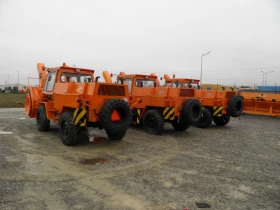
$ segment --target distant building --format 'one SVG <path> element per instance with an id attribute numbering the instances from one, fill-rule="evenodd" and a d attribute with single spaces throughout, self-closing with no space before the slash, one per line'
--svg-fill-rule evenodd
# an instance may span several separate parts
<path id="1" fill-rule="evenodd" d="M 202 89 L 205 90 L 224 90 L 222 89 L 227 90 L 232 90 L 233 87 L 233 91 L 236 91 L 236 88 L 232 86 L 229 86 L 217 84 L 202 84 Z"/>
<path id="2" fill-rule="evenodd" d="M 26 89 L 26 85 L 22 84 L 8 84 L 10 85 L 0 86 L 1 92 L 4 90 L 6 91 L 4 92 L 18 92 L 18 91 Z"/>
<path id="3" fill-rule="evenodd" d="M 280 86 L 258 86 L 258 91 L 269 92 L 280 92 Z"/>

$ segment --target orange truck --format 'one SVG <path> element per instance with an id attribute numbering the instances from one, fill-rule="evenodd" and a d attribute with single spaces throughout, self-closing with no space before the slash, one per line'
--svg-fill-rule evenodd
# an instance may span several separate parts
<path id="1" fill-rule="evenodd" d="M 151 75 L 131 74 L 127 75 L 122 71 L 117 77 L 117 83 L 126 85 L 128 87 L 129 95 L 129 101 L 132 111 L 132 120 L 134 124 L 142 124 L 144 128 L 148 133 L 156 135 L 161 134 L 164 129 L 164 123 L 167 122 L 171 123 L 174 129 L 178 131 L 184 131 L 188 129 L 190 125 L 198 123 L 202 114 L 202 108 L 200 102 L 194 98 L 194 89 L 187 89 L 185 88 L 181 89 L 160 87 L 157 76 Z M 107 84 L 112 84 L 112 73 L 111 75 L 105 70 L 103 74 L 104 79 Z"/>
<path id="2" fill-rule="evenodd" d="M 25 100 L 25 112 L 28 117 L 32 118 L 36 118 L 37 129 L 42 132 L 49 130 L 50 124 L 50 120 L 58 124 L 61 138 L 63 144 L 70 146 L 77 144 L 79 139 L 78 135 L 81 128 L 87 130 L 88 127 L 97 127 L 105 130 L 110 140 L 121 140 L 125 135 L 128 128 L 131 123 L 132 114 L 128 102 L 129 99 L 128 86 L 119 84 L 107 84 L 98 82 L 98 77 L 94 78 L 94 70 L 67 66 L 65 63 L 61 66 L 54 68 L 46 68 L 43 63 L 38 63 L 37 68 L 39 76 L 39 86 L 29 86 Z"/>
<path id="3" fill-rule="evenodd" d="M 226 125 L 230 121 L 230 117 L 239 117 L 242 113 L 243 108 L 244 104 L 243 98 L 238 95 L 236 91 L 208 90 L 201 90 L 200 87 L 199 80 L 195 79 L 185 78 L 175 78 L 175 74 L 171 79 L 168 74 L 164 74 L 165 83 L 165 87 L 186 88 L 195 88 L 195 98 L 201 102 L 203 110 L 203 114 L 200 120 L 195 126 L 202 128 L 208 128 L 212 124 L 212 120 L 217 126 L 222 126 Z"/>

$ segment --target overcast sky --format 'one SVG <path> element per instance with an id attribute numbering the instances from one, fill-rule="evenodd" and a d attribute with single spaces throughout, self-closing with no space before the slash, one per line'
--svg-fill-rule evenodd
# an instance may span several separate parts
<path id="1" fill-rule="evenodd" d="M 46 66 L 55 67 L 65 62 L 70 65 L 96 70 L 96 76 L 101 75 L 103 69 L 116 74 L 122 71 L 129 73 L 155 73 L 161 77 L 165 73 L 175 73 L 177 77 L 190 77 L 199 79 L 200 75 L 201 55 L 210 51 L 212 52 L 203 58 L 203 83 L 217 83 L 227 85 L 262 85 L 262 71 L 268 72 L 273 71 L 267 75 L 267 85 L 280 85 L 280 0 L 159 0 L 143 0 L 139 1 L 127 0 L 105 0 L 101 1 L 87 0 L 79 1 L 75 0 L 0 0 L 0 84 L 4 85 L 9 76 L 9 84 L 17 82 L 17 73 L 15 69 L 19 70 L 20 76 L 20 83 L 27 83 L 27 76 L 37 77 L 36 62 L 43 62 Z"/>

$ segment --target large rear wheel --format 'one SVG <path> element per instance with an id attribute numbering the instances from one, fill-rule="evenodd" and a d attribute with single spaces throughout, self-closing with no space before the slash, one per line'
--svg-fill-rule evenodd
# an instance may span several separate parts
<path id="1" fill-rule="evenodd" d="M 197 99 L 193 98 L 190 99 L 184 102 L 181 112 L 181 116 L 182 120 L 192 125 L 194 125 L 198 123 L 201 117 L 202 113 L 202 108 L 201 104 Z"/>
<path id="2" fill-rule="evenodd" d="M 200 120 L 196 125 L 196 127 L 202 128 L 206 128 L 210 127 L 210 126 L 212 123 L 212 113 L 208 110 L 210 109 L 204 108 L 203 113 L 203 114 Z"/>
<path id="3" fill-rule="evenodd" d="M 214 123 L 218 126 L 225 126 L 230 120 L 230 116 L 226 115 L 223 115 L 219 117 L 214 117 L 213 119 Z"/>
<path id="4" fill-rule="evenodd" d="M 174 129 L 174 130 L 179 131 L 186 131 L 190 126 L 190 124 L 186 122 L 181 121 L 180 119 L 178 123 L 178 119 L 175 120 L 174 119 L 171 123 Z"/>
<path id="5" fill-rule="evenodd" d="M 132 121 L 132 114 L 129 106 L 127 102 L 123 100 L 119 99 L 111 99 L 107 101 L 106 101 L 101 109 L 99 118 L 102 128 L 104 128 L 106 132 L 109 139 L 112 140 L 121 140 L 125 135 L 128 128 Z"/>
<path id="6" fill-rule="evenodd" d="M 236 96 L 232 96 L 229 101 L 227 110 L 228 114 L 229 115 L 233 117 L 238 117 L 242 114 L 244 101 L 243 100 L 241 96 L 235 95 Z"/>
<path id="7" fill-rule="evenodd" d="M 164 119 L 162 115 L 159 111 L 155 109 L 150 109 L 152 110 L 148 110 L 144 115 L 143 120 L 143 126 L 147 133 L 155 135 L 159 135 L 162 134 L 164 127 Z"/>

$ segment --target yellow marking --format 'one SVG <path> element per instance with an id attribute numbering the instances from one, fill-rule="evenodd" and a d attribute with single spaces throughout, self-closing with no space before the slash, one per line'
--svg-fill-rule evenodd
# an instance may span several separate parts
<path id="1" fill-rule="evenodd" d="M 220 108 L 216 109 L 213 115 L 214 116 L 215 116 L 224 109 L 222 108 L 224 107 L 218 107 Z"/>
<path id="2" fill-rule="evenodd" d="M 172 108 L 169 113 L 165 116 L 165 119 L 169 119 L 170 115 L 174 113 L 176 111 L 174 110 L 176 109 Z"/>
<path id="3" fill-rule="evenodd" d="M 175 118 L 175 113 L 170 119 L 170 120 L 174 120 Z"/>
<path id="4" fill-rule="evenodd" d="M 73 120 L 77 114 L 79 109 L 76 109 L 73 115 Z"/>
<path id="5" fill-rule="evenodd" d="M 85 118 L 83 124 L 82 122 L 80 126 L 86 126 L 86 120 Z"/>
<path id="6" fill-rule="evenodd" d="M 165 115 L 169 108 L 170 107 L 166 107 L 163 113 L 163 117 Z"/>
<path id="7" fill-rule="evenodd" d="M 139 124 L 140 122 L 141 110 L 139 109 L 137 109 L 137 116 L 138 114 L 137 118 L 137 122 L 135 123 Z"/>
<path id="8" fill-rule="evenodd" d="M 221 117 L 223 115 L 221 113 L 217 115 L 217 117 Z"/>
<path id="9" fill-rule="evenodd" d="M 77 124 L 82 117 L 86 114 L 86 110 L 84 108 L 82 111 L 78 116 L 75 121 L 74 125 L 78 125 Z"/>

